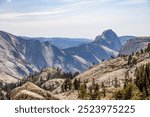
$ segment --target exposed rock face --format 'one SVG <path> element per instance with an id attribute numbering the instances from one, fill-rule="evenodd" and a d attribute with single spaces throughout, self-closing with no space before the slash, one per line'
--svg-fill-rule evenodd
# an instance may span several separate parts
<path id="1" fill-rule="evenodd" d="M 11 82 L 15 82 L 19 79 L 20 79 L 25 76 L 26 76 L 30 73 L 34 71 L 38 71 L 38 68 L 33 65 L 27 61 L 26 62 L 24 54 L 25 50 L 24 47 L 25 49 L 24 41 L 20 39 L 18 39 L 14 36 L 8 33 L 0 31 L 0 69 L 0 80 L 3 80 L 1 81 L 9 83 Z"/>
<path id="2" fill-rule="evenodd" d="M 76 75 L 76 79 L 80 79 L 81 82 L 88 81 L 88 84 L 92 84 L 92 80 L 94 79 L 96 83 L 100 83 L 105 82 L 108 86 L 108 82 L 110 82 L 114 80 L 115 80 L 116 77 L 118 81 L 119 81 L 122 85 L 125 77 L 125 74 L 128 73 L 130 77 L 135 78 L 135 71 L 136 67 L 138 67 L 142 65 L 150 62 L 149 55 L 150 54 L 146 53 L 144 54 L 143 54 L 138 57 L 134 56 L 136 58 L 137 62 L 137 64 L 131 67 L 130 67 L 127 65 L 128 61 L 128 57 L 122 57 L 124 58 L 119 57 L 115 59 L 110 60 L 102 62 L 101 64 L 97 65 L 90 69 L 82 73 L 77 76 Z"/>
<path id="3" fill-rule="evenodd" d="M 0 32 L 0 68 L 1 66 L 0 75 L 0 80 L 3 80 L 1 81 L 9 83 L 12 82 L 17 82 L 17 80 L 27 76 L 31 73 L 36 72 L 43 68 L 48 67 L 52 67 L 52 66 L 61 68 L 62 70 L 67 72 L 69 71 L 73 72 L 78 71 L 82 71 L 88 68 L 89 66 L 81 61 L 76 59 L 70 55 L 66 54 L 63 50 L 61 50 L 54 46 L 49 43 L 51 42 L 41 42 L 38 40 L 27 40 L 23 38 L 15 36 L 11 34 L 1 31 Z"/>
<path id="4" fill-rule="evenodd" d="M 22 86 L 15 89 L 11 92 L 11 100 L 56 100 L 59 99 L 52 94 L 47 91 L 44 90 L 40 88 L 34 84 L 30 82 L 25 83 L 27 84 L 22 85 Z"/>
<path id="5" fill-rule="evenodd" d="M 107 30 L 103 32 L 102 35 L 97 36 L 94 42 L 87 44 L 79 45 L 81 46 L 65 49 L 65 52 L 73 56 L 78 59 L 82 58 L 82 61 L 90 66 L 94 63 L 98 63 L 97 64 L 103 60 L 106 60 L 112 57 L 112 56 L 115 57 L 117 56 L 120 49 L 122 45 L 121 44 L 119 39 L 115 33 L 111 30 Z"/>
<path id="6" fill-rule="evenodd" d="M 122 45 L 124 45 L 128 40 L 138 38 L 134 36 L 120 36 L 119 38 Z"/>
<path id="7" fill-rule="evenodd" d="M 135 53 L 139 51 L 140 53 L 141 49 L 144 50 L 147 46 L 149 42 L 150 44 L 150 37 L 145 38 L 147 37 L 143 38 L 145 37 L 141 38 L 143 37 L 139 38 L 141 37 L 133 39 L 127 41 L 121 49 L 119 54 L 126 55 L 130 55 L 134 52 Z"/>
<path id="8" fill-rule="evenodd" d="M 58 78 L 57 79 L 53 79 L 49 80 L 42 85 L 42 89 L 43 88 L 51 92 L 55 90 L 57 88 L 61 86 L 65 80 L 66 79 L 62 79 Z"/>
<path id="9" fill-rule="evenodd" d="M 120 47 L 120 43 L 116 34 L 111 30 L 108 30 L 101 34 L 103 35 L 97 37 L 95 41 L 88 44 L 84 44 L 77 47 L 61 50 L 54 46 L 48 41 L 43 41 L 31 39 L 25 39 L 22 37 L 15 36 L 6 32 L 0 31 L 0 68 L 1 66 L 0 75 L 0 79 L 4 82 L 16 82 L 17 80 L 27 76 L 31 73 L 36 72 L 37 72 L 41 69 L 47 67 L 58 67 L 62 69 L 63 71 L 68 72 L 81 72 L 86 70 L 95 63 L 97 63 L 97 64 L 102 61 L 101 60 L 105 59 L 105 60 L 110 58 L 111 56 L 115 57 L 118 55 L 118 51 Z"/>
<path id="10" fill-rule="evenodd" d="M 97 36 L 95 40 L 95 42 L 101 43 L 100 44 L 110 48 L 110 49 L 118 51 L 120 50 L 122 46 L 120 40 L 116 34 L 115 32 L 114 32 L 110 29 L 105 31 L 102 33 L 102 35 Z"/>
<path id="11" fill-rule="evenodd" d="M 111 59 L 107 61 L 105 61 L 100 64 L 96 65 L 84 72 L 75 77 L 76 80 L 80 79 L 80 83 L 86 83 L 87 89 L 92 85 L 93 81 L 101 87 L 101 86 L 102 82 L 104 83 L 107 89 L 107 96 L 100 99 L 110 99 L 113 93 L 115 93 L 115 91 L 123 87 L 125 81 L 125 77 L 128 75 L 129 80 L 131 77 L 134 81 L 135 77 L 135 72 L 136 68 L 140 67 L 140 66 L 145 64 L 150 63 L 149 55 L 148 51 L 147 53 L 139 54 L 138 56 L 134 55 L 133 58 L 135 58 L 137 62 L 137 63 L 131 66 L 128 65 L 128 56 L 122 57 L 118 57 L 114 59 Z M 55 79 L 51 79 L 47 81 L 44 82 L 41 87 L 44 89 L 42 89 L 31 83 L 27 83 L 22 86 L 17 88 L 12 91 L 12 99 L 47 99 L 49 96 L 51 100 L 52 96 L 53 97 L 57 99 L 64 99 L 62 100 L 71 99 L 75 99 L 73 100 L 79 99 L 78 94 L 79 94 L 78 90 L 74 90 L 73 86 L 72 89 L 64 92 L 62 91 L 62 87 L 61 87 L 65 79 L 57 78 Z M 55 74 L 56 70 L 52 68 L 53 69 L 48 69 L 48 68 L 44 70 L 40 73 L 40 74 L 36 76 L 36 78 L 40 78 L 41 76 L 44 80 L 46 76 L 47 78 L 46 72 Z M 115 87 L 116 83 L 118 86 L 118 88 Z M 74 80 L 74 78 L 72 81 L 73 84 Z M 101 90 L 101 88 L 100 87 L 100 92 Z"/>

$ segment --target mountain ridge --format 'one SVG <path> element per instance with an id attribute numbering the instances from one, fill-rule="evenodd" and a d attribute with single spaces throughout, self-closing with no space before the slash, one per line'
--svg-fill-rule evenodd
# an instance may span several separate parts
<path id="1" fill-rule="evenodd" d="M 27 40 L 21 37 L 13 35 L 9 33 L 2 31 L 0 31 L 0 64 L 1 68 L 0 73 L 0 80 L 2 80 L 8 82 L 10 78 L 14 79 L 11 81 L 10 79 L 10 82 L 15 81 L 15 82 L 24 77 L 26 77 L 30 74 L 41 71 L 39 70 L 46 67 L 54 67 L 59 68 L 66 72 L 82 72 L 86 70 L 90 67 L 96 64 L 98 64 L 105 60 L 107 60 L 113 57 L 113 58 L 118 56 L 119 52 L 119 48 L 121 48 L 121 44 L 119 38 L 116 34 L 116 33 L 111 30 L 105 30 L 101 35 L 97 36 L 93 42 L 85 44 L 78 45 L 78 46 L 65 49 L 60 49 L 53 45 L 49 42 L 48 41 L 42 42 L 40 40 L 36 40 L 30 39 L 32 40 Z"/>
<path id="2" fill-rule="evenodd" d="M 131 56 L 127 55 L 121 54 L 115 58 L 113 56 L 107 60 L 103 61 L 98 64 L 94 64 L 80 73 L 73 74 L 64 72 L 65 66 L 61 69 L 58 67 L 50 66 L 46 68 L 43 68 L 36 73 L 30 75 L 25 79 L 18 78 L 16 74 L 12 74 L 18 72 L 13 69 L 9 69 L 12 68 L 28 69 L 28 71 L 30 66 L 36 67 L 36 60 L 32 61 L 35 59 L 38 61 L 39 57 L 43 56 L 42 60 L 46 60 L 46 56 L 52 56 L 52 62 L 58 58 L 63 61 L 56 61 L 60 62 L 75 62 L 68 65 L 84 64 L 87 65 L 88 56 L 86 56 L 84 60 L 85 55 L 81 56 L 75 54 L 73 50 L 77 49 L 78 53 L 86 51 L 95 55 L 94 50 L 102 50 L 97 47 L 103 47 L 108 52 L 109 47 L 107 47 L 102 44 L 93 42 L 89 44 L 84 44 L 77 47 L 71 48 L 68 50 L 60 50 L 56 47 L 52 45 L 48 42 L 41 42 L 37 40 L 28 40 L 28 41 L 16 38 L 12 35 L 6 34 L 0 37 L 0 53 L 1 51 L 0 60 L 0 66 L 1 66 L 0 73 L 0 99 L 62 99 L 69 99 L 73 100 L 78 99 L 112 99 L 150 99 L 149 95 L 145 97 L 144 91 L 136 84 L 136 80 L 140 80 L 139 77 L 144 79 L 138 82 L 146 81 L 144 77 L 149 78 L 150 62 L 150 53 L 149 55 L 150 47 L 150 37 L 142 37 L 130 40 L 129 39 L 122 49 L 130 53 L 130 49 L 134 51 Z M 15 79 L 16 76 L 16 83 L 5 84 L 8 82 L 3 80 L 7 80 L 11 77 L 5 78 L 12 75 Z M 128 91 L 129 87 L 132 91 L 132 95 L 127 98 L 124 96 Z M 50 50 L 51 55 L 47 55 L 47 51 L 44 50 L 46 49 Z M 68 68 L 72 68 L 77 69 L 77 66 L 67 66 Z M 6 72 L 5 77 L 1 76 L 1 74 Z M 22 59 L 22 65 L 27 65 L 20 67 L 21 61 Z M 140 51 L 141 46 L 144 51 Z M 29 60 L 25 61 L 27 56 Z M 69 50 L 74 53 L 70 54 Z M 9 38 L 2 39 L 7 36 Z M 36 56 L 38 58 L 31 59 Z M 138 54 L 135 52 L 139 50 Z M 71 56 L 73 60 L 69 59 Z M 8 65 L 5 67 L 1 65 L 3 65 Z M 1 56 L 6 54 L 7 56 Z M 6 57 L 7 61 L 4 61 Z M 57 65 L 61 65 L 59 62 Z M 38 52 L 36 54 L 35 50 Z M 136 74 L 139 72 L 141 74 Z M 121 92 L 121 97 L 119 96 Z M 83 88 L 86 87 L 86 90 Z M 62 57 L 61 59 L 58 57 Z M 28 63 L 32 62 L 32 64 Z M 11 65 L 14 64 L 14 66 Z"/>
<path id="3" fill-rule="evenodd" d="M 83 38 L 72 38 L 58 37 L 47 38 L 43 37 L 31 37 L 19 36 L 22 38 L 28 40 L 39 40 L 41 42 L 49 42 L 53 45 L 59 48 L 60 49 L 64 49 L 80 45 L 81 44 L 93 42 L 92 41 L 91 39 Z"/>
<path id="4" fill-rule="evenodd" d="M 124 55 L 131 55 L 133 53 L 140 52 L 140 51 L 145 49 L 148 45 L 149 42 L 150 44 L 150 37 L 136 37 L 138 38 L 131 39 L 126 42 L 121 49 L 119 53 L 121 56 L 121 54 Z"/>
<path id="5" fill-rule="evenodd" d="M 95 38 L 95 42 L 98 42 L 104 45 L 105 46 L 106 46 L 114 50 L 119 51 L 120 50 L 122 45 L 121 44 L 120 40 L 116 33 L 110 29 L 109 29 L 105 31 L 100 35 Z"/>

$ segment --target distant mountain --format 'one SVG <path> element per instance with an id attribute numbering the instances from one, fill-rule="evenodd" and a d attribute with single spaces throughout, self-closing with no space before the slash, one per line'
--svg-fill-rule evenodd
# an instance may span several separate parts
<path id="1" fill-rule="evenodd" d="M 80 57 L 77 58 L 77 57 L 69 55 L 62 50 L 59 49 L 55 46 L 51 45 L 51 43 L 47 41 L 48 42 L 40 42 L 39 40 L 35 40 L 31 39 L 32 40 L 21 38 L 23 37 L 18 37 L 3 31 L 0 31 L 0 65 L 1 69 L 0 70 L 0 80 L 4 81 L 5 82 L 16 82 L 17 80 L 22 78 L 25 77 L 31 73 L 36 72 L 43 68 L 48 67 L 52 67 L 52 66 L 61 68 L 63 71 L 70 72 L 68 71 L 73 72 L 86 70 L 91 64 L 87 62 L 86 62 Z"/>
<path id="2" fill-rule="evenodd" d="M 58 37 L 52 38 L 36 37 L 35 38 L 25 37 L 20 37 L 25 39 L 28 40 L 39 40 L 41 42 L 49 42 L 53 45 L 59 48 L 60 49 L 64 49 L 77 46 L 81 44 L 86 44 L 92 42 L 92 40 L 91 39 L 81 38 L 62 38 Z"/>
<path id="3" fill-rule="evenodd" d="M 29 73 L 31 73 L 35 71 L 38 71 L 38 68 L 33 65 L 28 61 L 26 61 L 25 53 L 27 48 L 26 49 L 25 43 L 27 42 L 21 39 L 17 39 L 15 36 L 5 32 L 1 31 L 0 32 L 0 69 L 0 80 L 3 80 L 7 82 L 14 82 L 23 77 L 29 75 Z"/>
<path id="4" fill-rule="evenodd" d="M 137 37 L 133 36 L 120 36 L 119 38 L 122 45 L 124 45 L 127 41 L 131 39 L 135 39 Z"/>
<path id="5" fill-rule="evenodd" d="M 114 32 L 110 29 L 105 31 L 102 33 L 102 35 L 97 36 L 95 40 L 95 42 L 96 42 L 107 47 L 108 47 L 113 50 L 118 51 L 120 50 L 122 46 L 120 41 L 118 37 L 115 32 Z"/>
<path id="6" fill-rule="evenodd" d="M 103 60 L 106 60 L 112 57 L 116 57 L 118 54 L 120 47 L 121 49 L 121 44 L 119 39 L 115 33 L 111 30 L 107 30 L 101 35 L 96 37 L 95 41 L 92 42 L 87 44 L 82 44 L 76 47 L 69 48 L 65 49 L 60 49 L 56 46 L 52 45 L 50 41 L 41 41 L 38 39 L 29 39 L 31 38 L 26 39 L 23 37 L 18 37 L 3 31 L 0 31 L 0 65 L 1 68 L 0 73 L 0 80 L 2 80 L 6 82 L 14 82 L 21 78 L 25 77 L 31 73 L 36 72 L 43 68 L 48 67 L 58 67 L 62 69 L 63 71 L 68 72 L 81 72 L 86 70 L 87 69 L 95 63 L 97 64 Z"/>
<path id="7" fill-rule="evenodd" d="M 127 41 L 121 49 L 119 54 L 124 54 L 122 55 L 126 54 L 124 55 L 130 55 L 134 52 L 135 53 L 142 50 L 140 49 L 144 49 L 143 50 L 147 47 L 148 43 L 150 43 L 150 37 L 137 37 L 139 38 L 132 39 Z"/>
<path id="8" fill-rule="evenodd" d="M 97 36 L 95 40 L 91 43 L 87 44 L 83 44 L 77 47 L 68 48 L 64 50 L 67 53 L 73 56 L 75 56 L 79 58 L 79 57 L 84 59 L 84 61 L 90 62 L 92 65 L 92 62 L 97 64 L 98 63 L 102 61 L 102 60 L 106 60 L 112 57 L 112 56 L 115 57 L 117 56 L 119 51 L 121 47 L 121 44 L 119 39 L 115 33 L 111 30 L 107 30 L 103 32 L 102 35 Z"/>

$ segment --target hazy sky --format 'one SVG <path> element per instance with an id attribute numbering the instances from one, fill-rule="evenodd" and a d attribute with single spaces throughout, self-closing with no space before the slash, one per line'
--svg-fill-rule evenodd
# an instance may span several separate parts
<path id="1" fill-rule="evenodd" d="M 107 29 L 112 29 L 119 35 L 127 35 L 146 36 L 150 36 L 150 0 L 0 0 L 0 29 L 17 35 L 33 36 L 56 37 L 84 37 L 93 39 L 102 32 Z"/>

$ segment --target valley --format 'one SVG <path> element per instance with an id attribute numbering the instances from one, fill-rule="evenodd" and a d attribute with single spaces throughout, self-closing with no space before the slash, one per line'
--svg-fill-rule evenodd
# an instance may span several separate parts
<path id="1" fill-rule="evenodd" d="M 65 48 L 61 49 L 55 45 L 53 45 L 48 41 L 40 41 L 37 39 L 24 39 L 24 37 L 15 36 L 9 33 L 3 32 L 5 31 L 0 31 L 0 68 L 0 99 L 21 100 L 27 99 L 28 100 L 52 100 L 56 99 L 67 100 L 81 100 L 79 99 L 88 100 L 96 100 L 100 99 L 104 100 L 125 99 L 129 100 L 132 99 L 150 99 L 150 55 L 150 37 L 135 37 L 131 39 L 126 40 L 123 46 L 120 40 L 116 33 L 109 29 L 105 31 L 100 35 L 96 37 L 94 41 L 87 43 L 80 44 L 74 47 Z"/>

